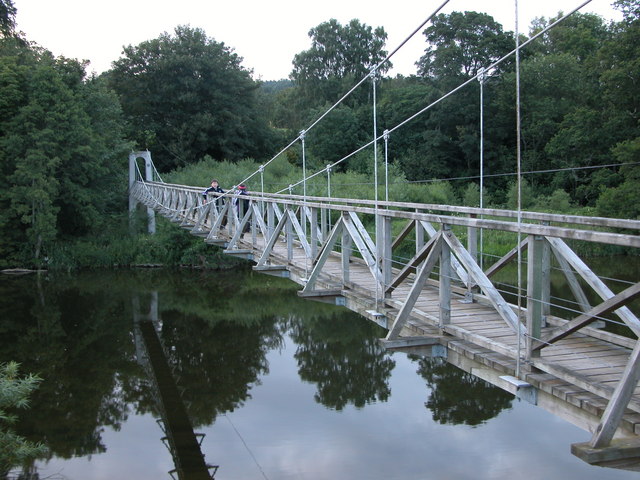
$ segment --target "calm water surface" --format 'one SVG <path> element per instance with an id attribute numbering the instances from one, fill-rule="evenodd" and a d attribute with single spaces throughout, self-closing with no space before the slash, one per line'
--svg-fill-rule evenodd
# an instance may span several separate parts
<path id="1" fill-rule="evenodd" d="M 93 479 L 169 479 L 175 463 L 163 439 L 163 425 L 182 408 L 187 413 L 194 432 L 204 434 L 200 448 L 207 463 L 219 466 L 215 479 L 564 479 L 638 479 L 638 473 L 589 466 L 570 454 L 570 444 L 589 440 L 589 434 L 440 360 L 384 352 L 376 342 L 386 332 L 345 309 L 298 299 L 294 283 L 244 271 L 225 273 L 180 271 L 128 271 L 12 277 L 0 276 L 0 361 L 21 361 L 23 372 L 38 372 L 44 379 L 17 428 L 21 435 L 49 446 L 50 458 L 40 459 L 30 468 L 42 478 Z M 155 327 L 164 352 L 155 360 L 135 323 L 156 317 Z M 159 383 L 176 386 L 181 407 L 164 412 Z M 153 382 L 154 367 L 163 362 L 171 368 L 171 378 Z M 150 306 L 157 300 L 157 316 Z"/>

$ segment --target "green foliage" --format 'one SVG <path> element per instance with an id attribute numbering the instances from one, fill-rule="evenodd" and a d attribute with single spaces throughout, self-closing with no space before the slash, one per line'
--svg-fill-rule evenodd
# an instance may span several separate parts
<path id="1" fill-rule="evenodd" d="M 526 179 L 522 179 L 520 185 L 520 189 L 518 189 L 518 184 L 515 180 L 509 184 L 507 195 L 507 202 L 506 206 L 511 209 L 517 209 L 518 205 L 518 199 L 520 196 L 520 206 L 523 210 L 530 209 L 535 203 L 535 198 L 532 187 Z"/>
<path id="2" fill-rule="evenodd" d="M 424 379 L 429 387 L 430 393 L 429 398 L 424 406 L 432 412 L 433 419 L 441 424 L 448 424 L 452 425 L 463 424 L 474 426 L 482 424 L 498 415 L 503 410 L 511 408 L 513 395 L 504 391 L 474 375 L 457 368 L 440 358 L 432 358 L 418 357 L 414 355 L 411 360 L 417 361 L 419 366 L 418 372 Z"/>
<path id="3" fill-rule="evenodd" d="M 309 153 L 315 160 L 319 166 L 338 161 L 355 151 L 367 140 L 367 133 L 371 136 L 371 132 L 364 132 L 363 123 L 367 125 L 371 122 L 362 122 L 357 110 L 346 106 L 340 106 L 335 109 L 307 135 L 307 142 Z M 318 118 L 323 113 L 324 109 L 311 109 L 310 119 Z M 343 171 L 351 162 L 351 158 L 340 164 L 337 169 Z"/>
<path id="4" fill-rule="evenodd" d="M 38 376 L 31 374 L 21 378 L 19 374 L 19 364 L 15 362 L 0 363 L 0 474 L 4 475 L 13 468 L 47 452 L 46 448 L 41 444 L 35 444 L 28 441 L 13 432 L 9 427 L 17 421 L 17 416 L 13 412 L 17 409 L 25 409 L 29 407 L 29 396 L 37 387 L 41 380 Z"/>
<path id="5" fill-rule="evenodd" d="M 424 33 L 428 45 L 424 54 L 417 63 L 419 75 L 444 80 L 461 77 L 468 78 L 476 75 L 481 68 L 485 68 L 509 52 L 514 48 L 514 42 L 510 32 L 503 32 L 502 26 L 487 14 L 469 11 L 447 14 L 439 14 L 433 20 L 430 26 L 425 29 Z"/>
<path id="6" fill-rule="evenodd" d="M 598 199 L 596 208 L 599 215 L 607 217 L 640 219 L 640 190 L 638 187 L 638 180 L 631 182 L 624 182 L 621 186 L 606 190 L 602 194 Z"/>
<path id="7" fill-rule="evenodd" d="M 548 207 L 551 212 L 563 213 L 567 213 L 571 208 L 571 199 L 568 193 L 563 190 L 559 189 L 553 192 L 548 201 Z"/>
<path id="8" fill-rule="evenodd" d="M 355 19 L 351 20 L 348 25 L 343 26 L 334 18 L 311 29 L 308 36 L 312 39 L 312 47 L 294 56 L 291 78 L 301 89 L 300 93 L 309 107 L 335 102 L 357 82 L 369 74 L 370 69 L 380 63 L 388 55 L 384 48 L 387 35 L 382 27 L 373 28 Z M 388 62 L 379 69 L 379 73 L 384 74 L 392 65 Z M 359 102 L 366 97 L 366 91 L 360 90 L 364 94 L 357 97 Z"/>
<path id="9" fill-rule="evenodd" d="M 5 36 L 9 36 L 13 34 L 15 29 L 15 18 L 17 11 L 14 5 L 12 0 L 0 0 L 0 35 Z"/>
<path id="10" fill-rule="evenodd" d="M 593 14 L 576 12 L 555 27 L 549 30 L 531 47 L 538 55 L 559 54 L 563 53 L 572 55 L 582 62 L 593 58 L 593 53 L 597 51 L 610 36 L 610 33 L 606 26 L 603 18 Z M 547 20 L 544 16 L 533 20 L 530 31 L 531 35 L 535 35 L 559 19 L 564 15 L 558 15 Z"/>
<path id="11" fill-rule="evenodd" d="M 125 179 L 119 176 L 125 161 L 118 165 L 117 159 L 125 159 L 128 146 L 122 139 L 120 108 L 116 98 L 98 81 L 84 78 L 84 64 L 64 58 L 54 59 L 49 52 L 24 45 L 9 38 L 0 41 L 0 122 L 0 154 L 2 173 L 0 180 L 0 265 L 7 266 L 22 262 L 25 266 L 45 264 L 50 248 L 58 239 L 84 235 L 101 227 L 104 213 L 121 208 Z"/>
<path id="12" fill-rule="evenodd" d="M 130 134 L 136 141 L 139 148 L 153 150 L 156 164 L 161 171 L 192 163 L 208 155 L 220 160 L 238 160 L 248 155 L 261 158 L 270 147 L 266 119 L 258 109 L 257 84 L 251 77 L 251 72 L 241 66 L 242 59 L 229 47 L 206 36 L 204 30 L 179 25 L 172 35 L 165 33 L 156 38 L 137 45 L 124 47 L 124 57 L 115 61 L 113 69 L 107 76 L 110 85 L 117 93 L 131 128 Z"/>
<path id="13" fill-rule="evenodd" d="M 609 217 L 616 217 L 636 219 L 640 218 L 640 167 L 637 162 L 640 162 L 640 137 L 618 144 L 614 150 L 614 158 L 625 165 L 620 170 L 621 175 L 625 180 L 618 186 L 604 189 L 597 202 L 596 209 L 599 215 Z"/>
<path id="14" fill-rule="evenodd" d="M 463 205 L 473 207 L 480 207 L 480 190 L 479 185 L 473 183 L 469 183 L 463 193 L 462 201 Z"/>

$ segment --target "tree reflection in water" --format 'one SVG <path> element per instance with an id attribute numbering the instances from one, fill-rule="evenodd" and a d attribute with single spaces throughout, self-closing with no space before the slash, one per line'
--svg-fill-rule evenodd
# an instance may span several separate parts
<path id="1" fill-rule="evenodd" d="M 42 277 L 0 278 L 0 362 L 14 360 L 21 363 L 23 371 L 37 373 L 45 380 L 32 397 L 30 411 L 16 427 L 16 432 L 32 441 L 46 443 L 52 456 L 63 458 L 89 455 L 106 451 L 101 435 L 107 426 L 118 431 L 131 412 L 159 415 L 152 385 L 137 360 L 132 331 L 133 323 L 132 296 L 157 291 L 159 299 L 160 336 L 192 423 L 196 427 L 213 424 L 218 415 L 238 409 L 250 396 L 250 391 L 269 370 L 266 353 L 283 345 L 283 336 L 289 331 L 296 344 L 301 378 L 318 383 L 317 400 L 330 408 L 341 409 L 349 403 L 361 408 L 368 402 L 387 399 L 389 395 L 388 379 L 394 364 L 377 342 L 382 330 L 348 311 L 298 298 L 294 292 L 299 288 L 290 281 L 255 275 L 249 272 L 211 273 L 149 271 L 145 272 L 104 272 L 75 275 L 50 274 Z"/>
<path id="2" fill-rule="evenodd" d="M 349 403 L 360 409 L 370 402 L 387 400 L 390 394 L 388 382 L 395 363 L 378 343 L 378 338 L 383 335 L 382 329 L 350 312 L 346 311 L 323 317 L 318 317 L 304 320 L 292 319 L 290 334 L 297 347 L 294 357 L 298 361 L 300 379 L 317 384 L 316 401 L 329 408 L 341 410 Z"/>
<path id="3" fill-rule="evenodd" d="M 429 358 L 410 355 L 411 360 L 418 362 L 419 367 L 417 371 L 426 381 L 431 392 L 425 405 L 432 413 L 433 419 L 441 424 L 449 424 L 454 425 L 461 424 L 476 426 L 486 422 L 499 414 L 502 410 L 511 408 L 512 401 L 514 396 L 491 384 L 446 362 L 443 358 Z"/>
<path id="4" fill-rule="evenodd" d="M 194 427 L 212 424 L 219 414 L 233 411 L 241 406 L 250 396 L 249 392 L 253 385 L 259 385 L 259 376 L 268 373 L 268 364 L 265 355 L 282 341 L 276 326 L 276 318 L 267 317 L 248 325 L 230 321 L 222 322 L 212 325 L 202 318 L 194 317 L 186 317 L 177 312 L 164 312 L 161 336 L 169 364 L 173 366 L 180 386 L 183 390 L 182 397 Z"/>

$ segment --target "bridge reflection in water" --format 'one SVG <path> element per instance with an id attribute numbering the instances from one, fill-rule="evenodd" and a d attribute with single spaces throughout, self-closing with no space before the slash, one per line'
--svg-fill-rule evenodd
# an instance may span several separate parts
<path id="1" fill-rule="evenodd" d="M 167 359 L 157 329 L 161 327 L 158 312 L 158 292 L 151 292 L 148 313 L 141 313 L 140 296 L 133 297 L 134 333 L 137 359 L 147 372 L 153 384 L 157 409 L 162 416 L 158 422 L 165 436 L 162 440 L 170 451 L 176 468 L 168 473 L 174 478 L 181 480 L 212 480 L 219 467 L 207 464 L 200 448 L 204 434 L 195 434 Z"/>
<path id="2" fill-rule="evenodd" d="M 627 288 L 616 294 L 570 247 L 580 242 L 593 242 L 635 249 L 640 248 L 640 221 L 461 207 L 261 193 L 250 195 L 247 207 L 233 205 L 233 195 L 202 197 L 201 188 L 154 181 L 150 152 L 137 152 L 130 155 L 130 207 L 145 204 L 151 217 L 156 211 L 210 243 L 224 248 L 225 253 L 255 261 L 255 271 L 288 278 L 302 286 L 301 297 L 344 305 L 389 330 L 384 343 L 389 348 L 421 347 L 447 357 L 453 364 L 533 403 L 546 408 L 592 433 L 590 442 L 572 445 L 572 452 L 588 462 L 634 468 L 640 455 L 640 341 L 640 321 L 628 306 L 640 295 L 640 283 L 635 278 Z M 493 281 L 496 273 L 521 256 L 526 257 L 523 267 L 526 287 L 513 305 Z M 513 242 L 513 249 L 485 269 L 478 248 L 478 231 L 493 230 Z M 551 269 L 556 267 L 566 279 L 577 308 L 562 315 L 552 314 Z M 610 313 L 631 332 L 632 339 L 594 327 Z M 145 159 L 145 179 L 137 167 L 137 158 Z M 595 294 L 599 303 L 593 307 L 587 293 Z"/>

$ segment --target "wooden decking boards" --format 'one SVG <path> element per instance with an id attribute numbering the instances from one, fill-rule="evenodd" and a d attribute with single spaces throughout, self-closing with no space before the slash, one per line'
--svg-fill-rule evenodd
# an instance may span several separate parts
<path id="1" fill-rule="evenodd" d="M 536 373 L 535 369 L 524 377 L 535 381 L 537 387 L 565 400 L 570 399 L 581 406 L 601 397 L 589 390 L 602 393 L 612 389 L 621 377 L 630 353 L 629 349 L 578 333 L 574 333 L 541 351 L 540 363 L 556 366 L 553 375 Z M 451 304 L 450 329 L 463 336 L 463 343 L 454 336 L 442 337 L 440 342 L 447 347 L 462 350 L 481 362 L 488 360 L 491 367 L 496 368 L 505 373 L 514 374 L 515 360 L 504 355 L 505 349 L 517 349 L 517 336 L 492 307 L 476 303 L 461 303 L 463 297 L 454 295 Z M 439 299 L 437 289 L 427 285 L 420 294 L 410 318 L 411 331 L 404 331 L 402 336 L 431 335 L 438 330 Z M 352 288 L 341 289 L 343 296 L 352 296 L 368 302 L 371 309 L 376 307 L 376 284 L 367 266 L 358 261 L 351 261 L 348 281 Z M 301 247 L 294 245 L 291 263 L 287 259 L 287 245 L 279 241 L 274 248 L 272 263 L 298 271 L 303 277 L 292 276 L 293 280 L 304 285 L 304 272 L 312 269 Z M 378 292 L 378 307 L 390 309 L 399 307 L 412 282 L 413 274 L 395 290 L 390 298 L 382 298 L 382 292 Z M 337 286 L 342 284 L 342 264 L 338 255 L 333 255 L 327 260 L 321 280 Z M 628 409 L 630 417 L 640 413 L 640 386 L 636 391 Z M 237 248 L 244 250 L 252 248 L 250 236 L 246 235 Z M 254 257 L 259 255 L 265 243 L 261 236 L 257 236 Z M 622 427 L 635 434 L 637 421 L 623 422 Z M 606 404 L 605 397 L 597 408 L 592 405 L 591 412 L 599 412 Z M 585 384 L 576 385 L 572 383 L 577 377 L 592 388 L 584 390 Z M 387 322 L 393 321 L 394 310 L 387 310 Z M 497 352 L 490 347 L 499 345 L 506 347 Z M 551 328 L 545 326 L 543 333 Z M 460 345 L 468 345 L 464 350 Z M 500 363 L 494 360 L 499 357 Z"/>
<path id="2" fill-rule="evenodd" d="M 354 212 L 378 214 L 367 207 L 356 206 L 343 211 L 330 236 L 328 243 L 342 235 L 342 248 L 350 248 L 354 255 L 348 259 L 341 253 L 308 246 L 302 226 L 287 205 L 282 214 L 274 203 L 272 215 L 288 219 L 286 228 L 296 230 L 297 241 L 290 237 L 287 242 L 272 233 L 268 242 L 261 234 L 269 229 L 264 225 L 242 237 L 225 229 L 208 234 L 214 226 L 201 214 L 196 222 L 190 213 L 183 214 L 182 227 L 196 226 L 195 234 L 207 237 L 206 242 L 224 246 L 226 253 L 257 261 L 256 271 L 287 277 L 305 287 L 303 296 L 336 302 L 389 329 L 388 341 L 418 337 L 422 337 L 425 345 L 436 342 L 447 348 L 451 362 L 517 395 L 523 379 L 536 391 L 525 397 L 592 432 L 607 415 L 607 405 L 619 400 L 615 412 L 623 412 L 620 422 L 606 421 L 607 428 L 618 428 L 618 436 L 640 437 L 640 387 L 631 388 L 633 376 L 629 374 L 629 360 L 638 358 L 637 341 L 587 327 L 563 336 L 562 328 L 566 321 L 547 315 L 550 325 L 532 328 L 535 338 L 527 337 L 524 324 L 534 317 L 541 322 L 539 302 L 543 302 L 545 293 L 528 293 L 535 299 L 530 312 L 524 295 L 520 306 L 509 305 L 449 229 L 443 217 L 422 213 L 415 218 L 425 225 L 423 218 L 442 223 L 442 230 L 432 237 L 433 247 L 430 253 L 425 245 L 422 260 L 431 267 L 440 258 L 440 277 L 443 285 L 452 284 L 441 290 L 438 282 L 425 277 L 426 267 L 418 275 L 390 267 L 391 251 L 386 249 L 380 269 L 371 255 L 376 247 Z M 623 319 L 634 332 L 640 331 L 640 322 L 623 304 L 622 295 L 615 297 L 562 241 L 553 237 L 598 239 L 602 242 L 635 246 L 640 237 L 575 231 L 569 229 L 527 224 L 520 227 L 531 235 L 528 256 L 545 261 L 533 247 L 537 236 L 544 236 L 555 251 L 560 251 L 603 298 L 608 298 L 606 307 L 623 313 Z M 483 294 L 468 292 L 454 277 L 467 278 L 467 271 Z M 381 223 L 397 216 L 410 219 L 413 214 L 385 210 Z M 477 226 L 477 221 L 455 216 L 456 225 Z M 513 224 L 500 223 L 500 230 L 513 231 Z M 448 253 L 440 253 L 454 251 L 458 259 L 448 264 Z M 315 250 L 319 269 L 309 258 Z M 517 375 L 520 383 L 510 383 L 507 379 Z M 164 214 L 175 219 L 179 215 L 168 210 Z M 260 211 L 256 210 L 254 220 L 262 222 Z M 635 285 L 629 295 L 638 295 L 640 290 Z M 538 340 L 548 338 L 555 343 L 548 345 Z M 386 295 L 382 284 L 393 287 Z M 601 458 L 589 452 L 583 454 L 589 458 Z M 572 276 L 571 267 L 565 266 L 566 274 Z M 626 393 L 620 394 L 616 389 L 619 384 Z M 288 203 L 300 206 L 295 197 Z M 275 221 L 282 228 L 284 220 Z M 574 293 L 581 288 L 573 285 Z"/>

